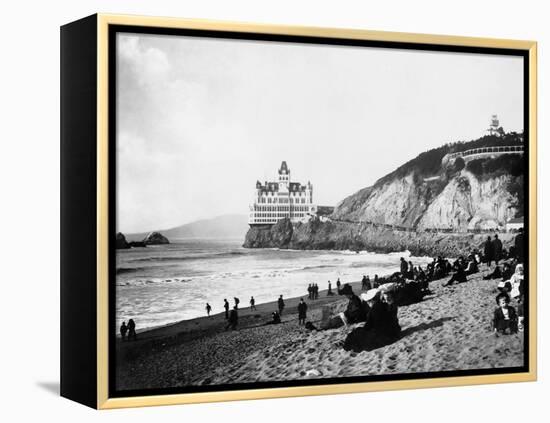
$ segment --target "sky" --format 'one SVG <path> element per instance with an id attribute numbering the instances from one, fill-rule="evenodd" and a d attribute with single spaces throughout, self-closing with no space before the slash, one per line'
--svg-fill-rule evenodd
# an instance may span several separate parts
<path id="1" fill-rule="evenodd" d="M 256 181 L 275 181 L 282 159 L 290 166 L 292 181 L 313 184 L 314 203 L 332 207 L 347 196 L 369 185 L 422 152 L 449 142 L 476 139 L 485 134 L 491 115 L 497 114 L 505 131 L 523 131 L 523 63 L 520 57 L 273 42 L 266 42 L 118 33 L 117 38 L 117 231 L 136 232 L 169 228 L 201 219 L 227 214 L 246 214 L 253 197 Z"/>

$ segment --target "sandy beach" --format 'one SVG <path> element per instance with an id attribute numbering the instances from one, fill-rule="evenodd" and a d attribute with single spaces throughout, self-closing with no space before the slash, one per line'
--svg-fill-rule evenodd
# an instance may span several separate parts
<path id="1" fill-rule="evenodd" d="M 118 390 L 148 389 L 203 385 L 268 381 L 315 379 L 339 377 L 513 367 L 524 365 L 523 333 L 497 337 L 492 333 L 491 324 L 497 290 L 497 281 L 484 281 L 481 277 L 489 271 L 483 264 L 480 273 L 468 277 L 468 282 L 447 287 L 442 286 L 446 279 L 431 281 L 430 286 L 431 294 L 418 303 L 399 308 L 399 319 L 402 329 L 402 337 L 393 344 L 368 352 L 355 353 L 344 351 L 342 344 L 347 334 L 360 324 L 326 331 L 310 331 L 299 325 L 296 307 L 300 298 L 285 299 L 286 306 L 281 324 L 264 326 L 276 308 L 276 302 L 259 304 L 256 311 L 249 311 L 247 299 L 241 298 L 238 330 L 225 331 L 225 320 L 222 313 L 206 317 L 188 320 L 138 333 L 138 340 L 131 342 L 117 341 L 117 356 L 116 381 Z M 308 321 L 319 324 L 322 306 L 328 305 L 336 312 L 343 311 L 348 299 L 338 295 L 327 297 L 325 291 L 320 291 L 318 300 L 307 300 L 307 292 L 304 297 L 308 304 Z M 360 294 L 360 282 L 352 283 L 355 293 Z"/>

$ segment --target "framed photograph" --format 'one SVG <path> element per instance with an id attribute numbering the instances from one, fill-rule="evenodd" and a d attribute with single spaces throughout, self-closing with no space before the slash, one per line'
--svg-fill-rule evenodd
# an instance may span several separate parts
<path id="1" fill-rule="evenodd" d="M 133 16 L 94 15 L 61 27 L 61 395 L 96 409 L 536 380 L 536 42 L 357 30 L 263 25 Z"/>

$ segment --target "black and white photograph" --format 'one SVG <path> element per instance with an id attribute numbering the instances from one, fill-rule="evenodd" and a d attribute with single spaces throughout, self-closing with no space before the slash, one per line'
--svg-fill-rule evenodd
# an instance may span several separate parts
<path id="1" fill-rule="evenodd" d="M 112 395 L 233 389 L 461 375 L 494 374 L 526 370 L 528 329 L 528 241 L 528 139 L 526 113 L 526 56 L 513 50 L 452 48 L 302 39 L 167 33 L 126 29 L 116 32 L 114 91 L 114 224 L 112 230 L 111 294 Z"/>

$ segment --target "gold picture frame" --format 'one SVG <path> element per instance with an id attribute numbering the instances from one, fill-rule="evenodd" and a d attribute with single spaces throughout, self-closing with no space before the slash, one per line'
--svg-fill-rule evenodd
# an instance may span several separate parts
<path id="1" fill-rule="evenodd" d="M 82 45 L 77 42 L 65 54 L 69 65 L 72 51 L 94 44 L 96 87 L 94 93 L 96 105 L 95 118 L 95 174 L 89 177 L 95 181 L 94 197 L 96 208 L 92 217 L 97 237 L 93 256 L 95 298 L 91 302 L 96 308 L 90 318 L 95 324 L 95 353 L 85 359 L 94 370 L 96 385 L 91 387 L 77 386 L 70 378 L 78 365 L 74 363 L 62 365 L 62 395 L 99 409 L 213 402 L 333 394 L 485 384 L 535 381 L 537 377 L 537 285 L 537 84 L 537 42 L 469 37 L 346 29 L 240 23 L 208 20 L 98 14 L 88 20 L 89 34 L 81 35 L 93 44 Z M 109 30 L 110 26 L 124 26 L 237 32 L 239 33 L 328 38 L 346 40 L 361 40 L 434 45 L 444 47 L 465 47 L 521 50 L 528 54 L 528 95 L 529 167 L 528 206 L 529 284 L 528 297 L 529 304 L 528 371 L 517 373 L 427 378 L 304 386 L 300 386 L 191 393 L 121 397 L 109 397 L 109 201 L 109 106 L 109 62 L 112 58 L 109 53 Z M 63 331 L 65 324 L 62 319 L 62 359 L 80 353 L 68 330 Z M 66 36 L 76 40 L 78 36 L 78 21 L 64 27 Z M 64 307 L 62 300 L 62 317 L 73 318 L 72 311 Z M 69 111 L 64 114 L 62 105 L 62 125 L 66 125 L 71 118 Z M 68 241 L 62 243 L 62 249 L 71 249 L 73 245 Z M 69 162 L 72 153 L 67 151 L 65 159 Z M 69 84 L 65 89 L 65 94 L 75 86 Z M 67 294 L 68 302 L 77 294 Z M 66 70 L 65 77 L 70 80 L 71 76 Z M 67 288 L 62 279 L 62 291 Z M 63 66 L 63 44 L 62 40 L 62 70 Z M 76 230 L 73 225 L 66 230 Z M 71 193 L 61 193 L 67 197 Z"/>

